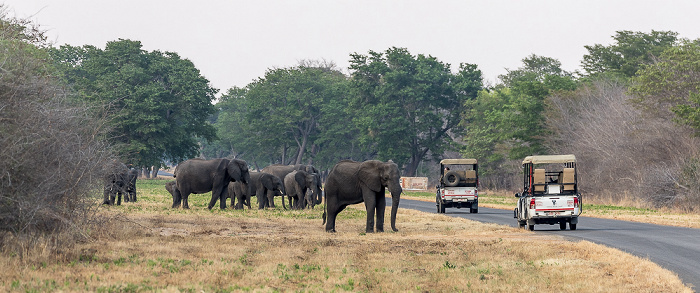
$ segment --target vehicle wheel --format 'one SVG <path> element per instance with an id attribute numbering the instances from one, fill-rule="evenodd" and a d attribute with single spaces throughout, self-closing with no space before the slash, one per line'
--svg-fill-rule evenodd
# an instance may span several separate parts
<path id="1" fill-rule="evenodd" d="M 445 212 L 445 208 L 446 208 L 444 204 L 442 203 L 440 203 L 440 213 L 444 214 Z"/>
<path id="2" fill-rule="evenodd" d="M 560 227 L 560 230 L 566 230 L 566 223 L 567 222 L 563 221 L 559 223 Z"/>
<path id="3" fill-rule="evenodd" d="M 525 229 L 526 225 L 526 223 L 522 221 L 518 221 L 519 227 L 521 229 Z"/>
<path id="4" fill-rule="evenodd" d="M 454 170 L 452 171 L 448 171 L 443 177 L 443 183 L 447 186 L 453 187 L 458 185 L 461 179 L 460 175 L 455 171 Z"/>
<path id="5" fill-rule="evenodd" d="M 577 226 L 577 224 L 569 224 L 570 228 L 570 230 L 576 230 Z"/>
<path id="6" fill-rule="evenodd" d="M 478 207 L 476 208 L 470 208 L 470 213 L 474 213 L 472 214 L 478 213 Z"/>
<path id="7" fill-rule="evenodd" d="M 534 225 L 529 225 L 528 227 L 530 231 L 534 231 Z"/>

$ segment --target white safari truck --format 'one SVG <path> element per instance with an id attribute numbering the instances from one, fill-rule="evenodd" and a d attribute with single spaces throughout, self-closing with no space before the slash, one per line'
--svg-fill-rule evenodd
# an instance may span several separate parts
<path id="1" fill-rule="evenodd" d="M 528 230 L 534 230 L 534 224 L 559 224 L 561 230 L 565 230 L 567 222 L 571 230 L 576 230 L 578 218 L 582 211 L 581 195 L 578 188 L 576 164 L 576 159 L 574 155 L 548 155 L 546 156 L 527 156 L 522 163 L 524 172 L 523 181 L 523 191 L 515 195 L 518 199 L 518 204 L 514 211 L 514 216 L 517 220 L 520 227 L 524 228 L 527 224 Z"/>
<path id="2" fill-rule="evenodd" d="M 438 186 L 436 186 L 437 191 L 436 198 L 437 213 L 445 213 L 445 208 L 469 208 L 471 213 L 478 213 L 478 164 L 476 159 L 445 159 L 440 162 L 440 181 Z"/>

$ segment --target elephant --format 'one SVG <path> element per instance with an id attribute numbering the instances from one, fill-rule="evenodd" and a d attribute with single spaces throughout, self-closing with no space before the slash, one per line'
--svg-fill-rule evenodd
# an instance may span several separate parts
<path id="1" fill-rule="evenodd" d="M 258 201 L 259 209 L 271 206 L 267 203 L 274 201 L 274 197 L 282 195 L 285 193 L 285 187 L 281 179 L 269 173 L 257 172 L 250 172 L 251 181 L 247 185 L 239 182 L 230 182 L 228 189 L 229 194 L 232 198 L 231 204 L 234 205 L 234 200 L 239 202 L 233 207 L 236 209 L 242 209 L 243 205 L 247 205 L 250 210 L 251 206 L 250 201 L 251 196 L 255 195 Z M 284 197 L 283 199 L 283 207 L 284 205 Z"/>
<path id="2" fill-rule="evenodd" d="M 177 181 L 170 181 L 165 184 L 165 188 L 173 197 L 174 199 L 175 195 L 175 190 L 177 189 L 176 182 Z"/>
<path id="3" fill-rule="evenodd" d="M 129 175 L 129 170 L 124 163 L 113 160 L 106 168 L 106 175 L 104 179 L 104 195 L 103 204 L 111 205 L 115 205 L 115 197 L 116 199 L 116 205 L 121 205 L 122 195 L 125 195 L 125 200 L 128 201 L 128 195 L 127 191 Z"/>
<path id="4" fill-rule="evenodd" d="M 251 173 L 251 181 L 253 185 L 250 191 L 254 190 L 258 201 L 258 208 L 262 209 L 266 207 L 274 207 L 274 197 L 277 196 L 283 195 L 287 192 L 285 186 L 280 178 L 272 174 L 261 172 Z M 282 202 L 284 207 L 284 196 Z M 251 191 L 250 196 L 254 195 Z"/>
<path id="5" fill-rule="evenodd" d="M 319 177 L 316 173 L 311 173 L 301 170 L 294 170 L 285 176 L 284 181 L 285 190 L 287 191 L 287 196 L 289 197 L 290 207 L 294 209 L 303 209 L 307 206 L 307 202 L 312 208 L 315 204 L 314 195 L 321 193 L 318 182 Z M 307 195 L 307 190 L 311 191 L 311 195 Z"/>
<path id="6" fill-rule="evenodd" d="M 314 166 L 310 165 L 297 164 L 293 165 L 289 165 L 273 164 L 262 169 L 261 172 L 269 173 L 274 175 L 278 177 L 284 181 L 285 176 L 295 170 L 301 170 L 305 171 L 309 173 L 316 174 L 318 185 L 318 190 L 322 189 L 322 183 L 320 177 L 320 173 Z M 322 200 L 321 191 L 315 194 L 314 204 L 320 204 Z M 274 204 L 271 206 L 274 207 Z"/>
<path id="7" fill-rule="evenodd" d="M 125 197 L 125 201 L 128 202 L 135 202 L 137 201 L 136 192 L 136 181 L 138 176 L 138 172 L 136 169 L 132 168 L 128 170 L 127 185 L 126 189 L 127 193 Z"/>
<path id="8" fill-rule="evenodd" d="M 227 188 L 230 181 L 238 181 L 245 183 L 251 182 L 250 175 L 246 161 L 235 159 L 225 159 L 221 158 L 212 160 L 192 159 L 188 160 L 178 165 L 174 173 L 176 181 L 176 187 L 174 191 L 172 208 L 178 208 L 182 202 L 182 207 L 189 210 L 188 198 L 191 193 L 200 194 L 212 191 L 212 197 L 208 205 L 208 209 L 212 209 L 218 199 L 220 202 L 220 209 L 226 209 Z"/>
<path id="9" fill-rule="evenodd" d="M 335 232 L 335 221 L 338 214 L 348 205 L 364 202 L 367 211 L 366 232 L 373 233 L 374 217 L 376 211 L 376 232 L 383 232 L 384 214 L 386 205 L 385 190 L 388 189 L 392 198 L 391 223 L 392 230 L 396 232 L 395 221 L 400 199 L 400 195 L 403 191 L 400 184 L 400 175 L 398 167 L 393 161 L 384 162 L 376 160 L 371 160 L 360 162 L 349 160 L 343 160 L 335 165 L 329 174 L 324 188 L 326 205 L 323 216 L 326 232 Z"/>
<path id="10" fill-rule="evenodd" d="M 250 200 L 250 196 L 248 190 L 248 184 L 244 184 L 238 181 L 236 182 L 229 182 L 228 189 L 228 195 L 231 199 L 231 206 L 235 209 L 243 209 L 245 205 L 248 206 L 248 209 L 251 209 Z M 238 203 L 235 202 L 238 200 Z"/>

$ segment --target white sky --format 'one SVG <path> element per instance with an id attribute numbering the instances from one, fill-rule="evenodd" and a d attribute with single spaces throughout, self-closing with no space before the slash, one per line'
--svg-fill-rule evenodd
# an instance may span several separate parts
<path id="1" fill-rule="evenodd" d="M 431 55 L 451 65 L 454 72 L 464 62 L 477 64 L 487 81 L 493 83 L 498 75 L 521 66 L 521 60 L 531 54 L 555 58 L 562 62 L 563 68 L 570 71 L 578 69 L 583 55 L 587 53 L 583 45 L 610 44 L 615 31 L 622 30 L 649 32 L 653 29 L 678 32 L 682 38 L 700 39 L 700 1 L 601 0 L 585 1 L 555 0 L 456 0 L 452 1 L 382 0 L 351 1 L 345 0 L 252 0 L 248 1 L 118 0 L 1 0 L 9 9 L 10 15 L 31 19 L 42 26 L 56 45 L 67 44 L 80 46 L 88 44 L 103 48 L 106 43 L 121 38 L 141 41 L 144 49 L 176 52 L 183 58 L 190 59 L 214 87 L 224 92 L 233 86 L 242 87 L 265 74 L 266 69 L 295 66 L 302 60 L 330 60 L 347 71 L 351 52 L 367 54 L 369 50 L 384 51 L 393 46 L 406 48 L 413 54 Z"/>

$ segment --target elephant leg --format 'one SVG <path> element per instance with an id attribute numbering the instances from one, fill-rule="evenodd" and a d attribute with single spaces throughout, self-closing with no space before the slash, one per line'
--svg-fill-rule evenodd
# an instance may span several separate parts
<path id="1" fill-rule="evenodd" d="M 267 190 L 267 188 L 265 192 L 267 197 L 267 198 L 271 208 L 275 208 L 274 201 L 274 191 L 272 190 Z"/>
<path id="2" fill-rule="evenodd" d="M 376 231 L 379 232 L 384 232 L 383 226 L 384 224 L 384 220 L 386 203 L 385 194 L 381 193 L 377 195 L 376 204 Z"/>
<path id="3" fill-rule="evenodd" d="M 328 207 L 326 218 L 326 232 L 334 233 L 336 232 L 335 227 L 335 223 L 337 215 L 343 210 L 344 210 L 346 206 L 342 205 L 334 209 L 330 207 Z"/>
<path id="4" fill-rule="evenodd" d="M 175 188 L 173 188 L 173 203 L 171 208 L 177 208 L 181 205 L 182 197 L 180 192 L 179 189 Z"/>
<path id="5" fill-rule="evenodd" d="M 256 197 L 258 201 L 258 209 L 264 209 L 267 201 L 267 199 L 265 195 L 261 193 L 256 193 Z"/>
<path id="6" fill-rule="evenodd" d="M 249 208 L 247 209 L 251 209 L 251 195 L 245 195 L 244 197 L 245 201 L 244 199 L 244 205 L 245 205 Z"/>
<path id="7" fill-rule="evenodd" d="M 110 191 L 107 189 L 105 189 L 103 195 L 104 196 L 103 200 L 103 204 L 105 204 L 109 205 L 110 203 L 109 199 L 110 197 Z"/>
<path id="8" fill-rule="evenodd" d="M 183 209 L 188 209 L 190 208 L 188 204 L 188 198 L 190 194 L 189 193 L 187 194 L 183 194 L 182 197 L 182 201 Z"/>
<path id="9" fill-rule="evenodd" d="M 212 196 L 209 204 L 208 205 L 208 209 L 212 209 L 215 205 L 217 201 L 220 201 L 220 207 L 221 209 L 225 209 L 226 205 L 225 200 L 226 193 L 224 192 L 224 188 L 215 185 L 212 189 Z"/>
<path id="10" fill-rule="evenodd" d="M 376 209 L 376 205 L 377 205 L 375 196 L 374 195 L 371 191 L 372 195 L 370 196 L 363 196 L 367 213 L 366 226 L 366 233 L 373 233 L 374 231 L 374 227 L 375 221 L 374 221 Z M 371 192 L 365 191 L 363 192 L 366 194 Z"/>
<path id="11" fill-rule="evenodd" d="M 234 209 L 240 209 L 242 204 L 241 203 L 242 200 L 240 196 L 238 195 L 233 195 L 229 198 L 231 198 L 231 207 Z"/>

